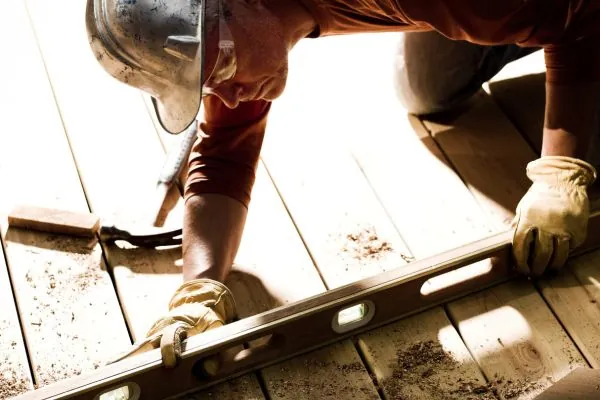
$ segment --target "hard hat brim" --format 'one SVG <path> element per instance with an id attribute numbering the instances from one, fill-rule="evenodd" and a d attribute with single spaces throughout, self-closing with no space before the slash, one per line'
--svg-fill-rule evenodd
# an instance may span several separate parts
<path id="1" fill-rule="evenodd" d="M 202 98 L 202 88 L 204 80 L 205 28 L 205 15 L 206 1 L 201 1 L 198 31 L 199 39 L 199 44 L 193 68 L 194 74 L 193 84 L 188 87 L 174 84 L 169 93 L 159 98 L 152 97 L 152 101 L 158 121 L 163 129 L 167 132 L 174 135 L 179 134 L 187 129 L 191 124 L 195 123 L 200 109 Z"/>

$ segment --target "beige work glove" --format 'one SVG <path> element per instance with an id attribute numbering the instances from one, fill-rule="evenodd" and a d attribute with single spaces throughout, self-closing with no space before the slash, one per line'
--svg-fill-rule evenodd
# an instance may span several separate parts
<path id="1" fill-rule="evenodd" d="M 559 270 L 565 263 L 570 251 L 581 245 L 586 238 L 589 213 L 589 202 L 586 188 L 596 180 L 596 172 L 593 166 L 579 159 L 561 156 L 545 156 L 529 163 L 527 167 L 527 176 L 533 183 L 518 205 L 513 223 L 515 230 L 512 247 L 518 271 L 526 275 L 539 276 L 547 269 Z"/>
<path id="2" fill-rule="evenodd" d="M 177 289 L 169 304 L 169 312 L 154 323 L 143 340 L 135 344 L 132 349 L 111 362 L 115 362 L 140 353 L 155 349 L 160 347 L 164 366 L 170 368 L 176 366 L 181 350 L 181 341 L 188 337 L 222 326 L 232 321 L 236 316 L 236 309 L 234 299 L 228 288 L 220 282 L 207 279 L 198 279 L 186 282 Z"/>

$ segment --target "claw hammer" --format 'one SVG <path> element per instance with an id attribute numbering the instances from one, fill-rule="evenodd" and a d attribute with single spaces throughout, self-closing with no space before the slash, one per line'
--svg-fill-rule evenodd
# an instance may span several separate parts
<path id="1" fill-rule="evenodd" d="M 168 152 L 166 159 L 158 178 L 156 190 L 156 205 L 152 220 L 153 225 L 157 227 L 163 226 L 166 219 L 171 210 L 175 207 L 180 196 L 179 186 L 184 185 L 187 174 L 187 162 L 195 139 L 197 134 L 197 120 L 183 133 L 179 146 L 175 147 L 172 151 Z M 177 180 L 179 185 L 174 184 Z"/>

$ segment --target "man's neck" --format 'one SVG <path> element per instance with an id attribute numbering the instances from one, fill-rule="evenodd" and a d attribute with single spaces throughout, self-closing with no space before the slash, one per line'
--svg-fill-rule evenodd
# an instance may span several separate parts
<path id="1" fill-rule="evenodd" d="M 263 0 L 265 5 L 280 21 L 284 31 L 290 49 L 300 40 L 306 37 L 315 30 L 317 24 L 315 19 L 301 3 L 297 0 Z"/>

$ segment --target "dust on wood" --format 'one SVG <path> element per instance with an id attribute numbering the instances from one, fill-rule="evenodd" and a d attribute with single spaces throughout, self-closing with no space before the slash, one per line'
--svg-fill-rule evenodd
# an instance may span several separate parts
<path id="1" fill-rule="evenodd" d="M 23 393 L 31 389 L 30 382 L 25 375 L 25 366 L 18 362 L 12 359 L 11 354 L 17 350 L 18 343 L 14 340 L 6 344 L 8 348 L 0 348 L 4 354 L 2 358 L 0 358 L 0 399 L 7 399 Z M 8 332 L 10 322 L 6 320 L 0 320 L 0 332 Z"/>
<path id="2" fill-rule="evenodd" d="M 18 375 L 16 371 L 12 369 L 12 363 L 4 364 L 0 368 L 0 399 L 8 399 L 12 397 L 15 397 L 28 391 L 29 389 L 29 385 L 28 380 L 23 377 Z"/>
<path id="3" fill-rule="evenodd" d="M 460 378 L 456 381 L 441 381 L 444 375 L 440 372 L 447 372 L 457 368 L 461 365 L 452 354 L 444 350 L 439 342 L 431 340 L 416 343 L 406 350 L 398 351 L 394 363 L 390 366 L 393 371 L 392 376 L 380 383 L 383 388 L 391 398 L 401 400 L 413 400 L 412 395 L 407 397 L 402 388 L 408 385 L 416 385 L 424 392 L 436 398 L 447 399 L 464 399 L 468 400 L 483 399 L 494 399 L 498 396 L 505 399 L 515 399 L 534 390 L 540 389 L 540 384 L 532 382 L 508 380 L 498 376 L 484 385 L 472 380 L 464 380 Z M 449 387 L 449 390 L 443 390 L 442 387 Z"/>
<path id="4" fill-rule="evenodd" d="M 379 260 L 389 254 L 396 251 L 389 242 L 379 236 L 374 226 L 366 225 L 358 228 L 344 235 L 341 250 L 342 254 L 347 254 L 360 262 L 366 262 Z M 399 255 L 407 262 L 414 261 L 413 257 L 403 254 Z"/>
<path id="5" fill-rule="evenodd" d="M 364 365 L 359 362 L 343 363 L 332 361 L 324 361 L 317 359 L 305 359 L 302 365 L 295 365 L 294 369 L 285 366 L 280 368 L 279 379 L 269 379 L 271 397 L 284 399 L 291 398 L 309 399 L 316 398 L 322 399 L 326 398 L 333 399 L 358 398 L 356 391 L 360 390 L 363 394 L 362 398 L 368 398 L 379 399 L 375 392 L 368 388 L 362 386 L 358 388 L 353 385 L 348 385 L 347 381 L 352 379 L 351 375 L 361 375 L 367 373 Z M 333 370 L 349 379 L 331 379 L 331 374 L 323 374 L 324 371 Z M 286 375 L 289 379 L 285 379 Z"/>
<path id="6" fill-rule="evenodd" d="M 15 275 L 17 296 L 21 306 L 24 328 L 30 344 L 30 351 L 37 388 L 42 386 L 100 368 L 118 349 L 123 349 L 129 344 L 120 308 L 112 295 L 112 283 L 103 267 L 100 246 L 91 246 L 89 241 L 51 234 L 27 235 L 20 237 L 25 242 L 7 241 L 9 261 L 14 261 L 13 271 Z M 40 246 L 31 246 L 34 237 Z"/>

